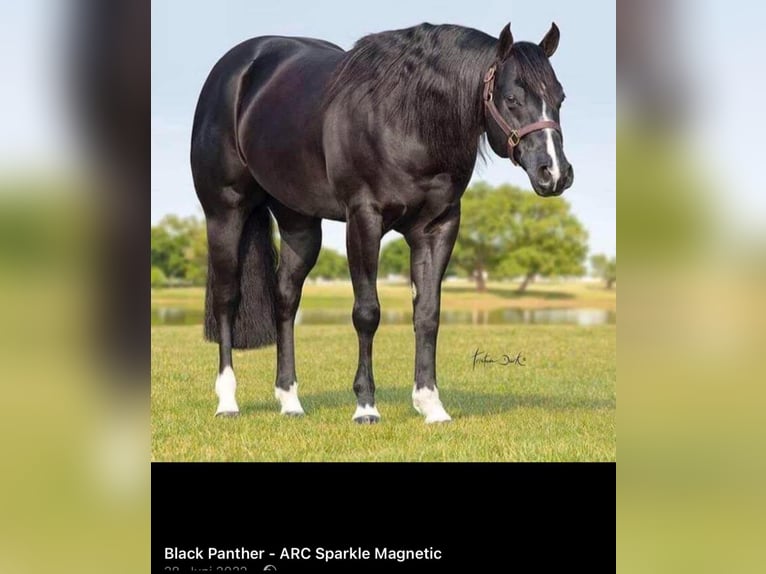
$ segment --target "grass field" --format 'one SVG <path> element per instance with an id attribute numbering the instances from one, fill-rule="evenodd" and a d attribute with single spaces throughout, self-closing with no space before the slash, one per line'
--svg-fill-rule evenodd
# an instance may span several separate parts
<path id="1" fill-rule="evenodd" d="M 490 283 L 486 293 L 477 293 L 473 284 L 466 281 L 443 284 L 442 310 L 460 310 L 469 309 L 490 310 L 510 307 L 523 308 L 573 308 L 582 307 L 602 309 L 616 309 L 616 290 L 605 290 L 601 284 L 581 283 L 566 283 L 534 284 L 523 294 L 518 293 L 514 283 Z M 308 284 L 304 286 L 301 309 L 352 309 L 353 299 L 350 283 Z M 170 306 L 180 308 L 201 309 L 204 302 L 204 287 L 189 287 L 191 288 L 152 289 L 152 306 Z M 382 310 L 410 310 L 412 306 L 411 290 L 408 285 L 380 283 L 378 289 Z"/>
<path id="2" fill-rule="evenodd" d="M 443 402 L 454 420 L 446 425 L 427 426 L 411 406 L 414 335 L 409 326 L 382 325 L 375 340 L 375 369 L 378 407 L 383 418 L 379 425 L 361 426 L 350 421 L 356 403 L 351 386 L 356 364 L 356 336 L 351 326 L 300 325 L 296 329 L 296 348 L 301 400 L 308 416 L 297 419 L 280 417 L 272 388 L 275 369 L 275 348 L 234 352 L 241 416 L 235 419 L 214 419 L 216 400 L 213 390 L 217 360 L 217 346 L 202 341 L 201 326 L 161 326 L 152 328 L 152 460 L 273 461 L 576 461 L 615 460 L 616 354 L 614 325 L 584 327 L 556 325 L 446 325 L 439 334 L 438 371 Z M 487 309 L 502 304 L 518 307 L 558 304 L 614 309 L 614 294 L 594 286 L 569 284 L 539 288 L 526 297 L 513 297 L 512 286 L 493 286 L 488 294 L 477 296 L 468 285 L 445 289 L 444 308 L 463 308 L 470 303 Z M 308 308 L 350 308 L 351 296 L 348 285 L 307 286 L 303 304 Z M 201 303 L 201 290 L 181 289 L 154 291 L 152 303 L 178 305 L 181 300 L 192 307 Z M 477 347 L 495 356 L 523 354 L 527 366 L 473 365 L 472 356 Z M 411 303 L 407 286 L 382 287 L 381 298 L 384 309 Z"/>

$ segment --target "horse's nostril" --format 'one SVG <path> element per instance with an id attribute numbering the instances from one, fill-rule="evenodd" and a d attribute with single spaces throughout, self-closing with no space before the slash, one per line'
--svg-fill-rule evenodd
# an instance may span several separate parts
<path id="1" fill-rule="evenodd" d="M 539 183 L 544 185 L 550 183 L 551 179 L 552 179 L 552 175 L 548 166 L 541 166 L 538 170 L 538 179 Z"/>

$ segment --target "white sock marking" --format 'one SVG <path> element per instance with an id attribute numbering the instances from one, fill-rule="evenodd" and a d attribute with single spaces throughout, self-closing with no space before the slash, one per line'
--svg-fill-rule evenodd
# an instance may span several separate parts
<path id="1" fill-rule="evenodd" d="M 381 418 L 376 406 L 364 405 L 365 406 L 358 405 L 352 419 L 353 420 L 366 416 L 373 416 L 379 419 Z"/>
<path id="2" fill-rule="evenodd" d="M 235 397 L 237 383 L 234 373 L 231 367 L 225 367 L 222 373 L 218 375 L 215 385 L 215 392 L 219 399 L 216 415 L 223 413 L 238 413 L 239 409 Z"/>
<path id="3" fill-rule="evenodd" d="M 279 387 L 275 387 L 275 398 L 281 403 L 281 414 L 300 415 L 305 414 L 301 404 L 298 398 L 298 386 L 297 382 L 293 382 L 290 386 L 288 390 L 284 390 Z"/>
<path id="4" fill-rule="evenodd" d="M 428 424 L 439 422 L 446 422 L 452 420 L 444 408 L 440 400 L 438 388 L 432 390 L 425 387 L 419 389 L 415 385 L 412 395 L 413 405 L 416 411 L 426 417 L 424 421 Z"/>
<path id="5" fill-rule="evenodd" d="M 553 186 L 555 187 L 561 177 L 560 164 L 559 160 L 553 139 L 553 134 L 554 130 L 550 128 L 544 129 L 546 137 L 546 150 L 551 160 L 550 174 L 551 172 Z M 543 121 L 550 121 L 551 119 L 548 115 L 548 111 L 545 101 L 543 101 L 542 106 Z"/>

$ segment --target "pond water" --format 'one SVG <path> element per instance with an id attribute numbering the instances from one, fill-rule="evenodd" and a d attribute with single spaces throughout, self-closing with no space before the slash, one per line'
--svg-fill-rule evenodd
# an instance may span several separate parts
<path id="1" fill-rule="evenodd" d="M 581 309 L 543 308 L 539 309 L 502 309 L 487 311 L 441 311 L 441 324 L 462 324 L 485 325 L 510 324 L 557 324 L 586 326 L 616 324 L 616 311 L 597 309 Z M 156 307 L 151 310 L 151 325 L 189 325 L 202 324 L 204 319 L 204 311 L 169 307 Z M 332 325 L 351 324 L 351 310 L 321 310 L 299 310 L 295 323 L 307 325 Z M 412 311 L 389 311 L 381 310 L 381 324 L 412 324 Z"/>

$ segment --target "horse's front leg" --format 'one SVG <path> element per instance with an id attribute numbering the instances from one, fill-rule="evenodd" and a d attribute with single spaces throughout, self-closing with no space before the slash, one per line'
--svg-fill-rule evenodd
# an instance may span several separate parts
<path id="1" fill-rule="evenodd" d="M 405 237 L 411 249 L 411 273 L 414 315 L 413 320 L 416 341 L 415 370 L 414 374 L 415 382 L 412 396 L 414 408 L 425 417 L 425 423 L 447 422 L 451 420 L 440 399 L 436 379 L 436 345 L 440 319 L 440 305 L 441 283 L 458 233 L 460 214 L 458 206 L 445 219 L 441 219 L 438 224 L 419 227 L 407 233 Z"/>
<path id="2" fill-rule="evenodd" d="M 380 214 L 368 207 L 351 208 L 347 215 L 347 253 L 354 294 L 353 321 L 358 337 L 359 350 L 358 367 L 353 385 L 357 400 L 357 407 L 352 419 L 358 423 L 377 423 L 380 419 L 380 415 L 375 405 L 374 393 L 375 387 L 373 375 L 372 356 L 373 339 L 380 320 L 380 308 L 376 285 L 380 242 L 382 235 L 382 220 Z"/>

